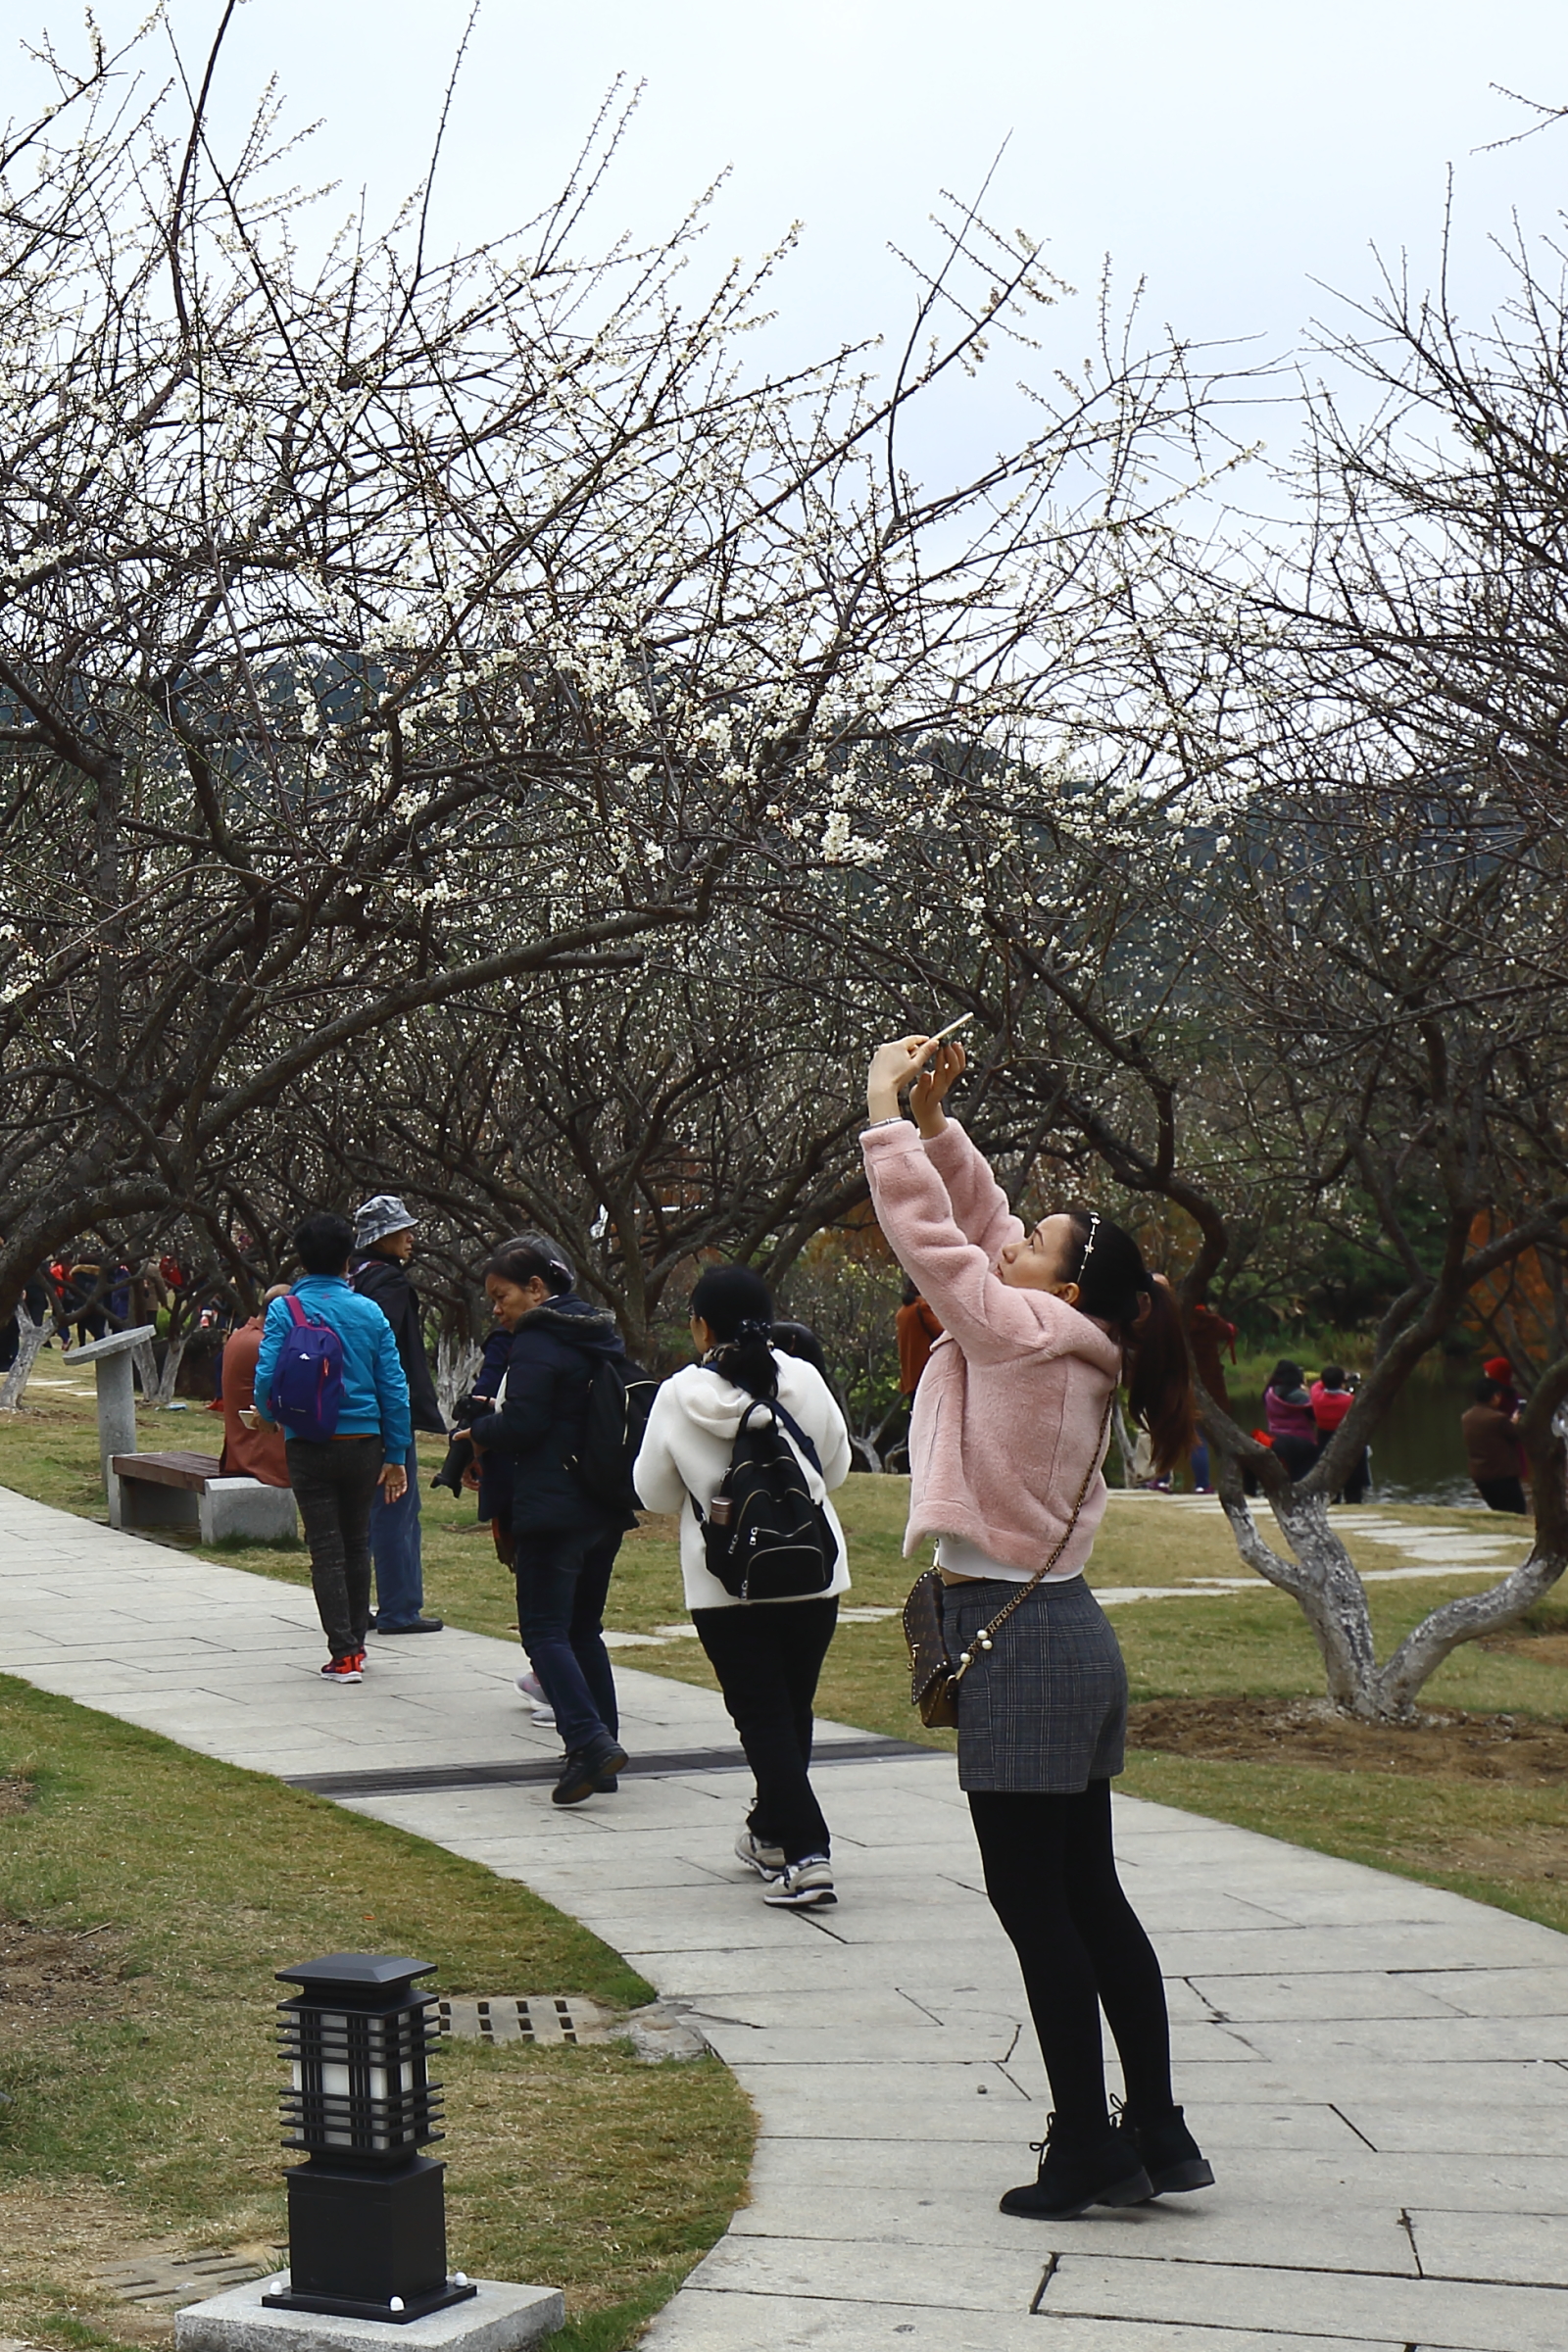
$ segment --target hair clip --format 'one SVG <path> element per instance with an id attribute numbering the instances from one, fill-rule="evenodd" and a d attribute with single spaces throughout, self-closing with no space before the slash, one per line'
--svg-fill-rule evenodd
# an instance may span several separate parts
<path id="1" fill-rule="evenodd" d="M 1102 1220 L 1098 1212 L 1089 1212 L 1090 1224 L 1090 1232 L 1084 1248 L 1078 1271 L 1080 1281 L 1094 1249 L 1100 1225 Z"/>

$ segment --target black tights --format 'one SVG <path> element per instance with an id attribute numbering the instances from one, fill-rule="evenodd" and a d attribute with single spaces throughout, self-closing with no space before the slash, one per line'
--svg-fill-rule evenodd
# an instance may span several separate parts
<path id="1" fill-rule="evenodd" d="M 1099 1780 L 1077 1794 L 976 1791 L 968 1799 L 981 1853 L 988 1896 L 1018 1956 L 1060 2132 L 1068 2137 L 1102 2132 L 1108 2125 L 1101 2027 L 1102 2004 L 1120 2057 L 1128 2108 L 1141 2121 L 1159 2120 L 1172 2111 L 1168 2019 L 1159 1963 L 1117 1877 L 1112 1840 L 1109 1780 Z"/>

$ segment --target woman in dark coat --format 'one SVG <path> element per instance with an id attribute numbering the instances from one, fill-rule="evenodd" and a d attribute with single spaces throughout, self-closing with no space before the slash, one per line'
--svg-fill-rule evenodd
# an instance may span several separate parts
<path id="1" fill-rule="evenodd" d="M 526 1234 L 503 1245 L 486 1266 L 485 1285 L 496 1320 L 514 1334 L 503 1387 L 494 1410 L 477 1419 L 467 1433 L 482 1455 L 502 1454 L 511 1483 L 514 1558 L 520 1640 L 551 1705 L 567 1753 L 552 1798 L 563 1805 L 613 1790 L 627 1757 L 619 1741 L 615 1690 L 601 1620 L 627 1515 L 609 1513 L 588 1493 L 576 1469 L 595 1372 L 625 1351 L 612 1317 L 575 1296 L 572 1269 L 558 1246 L 540 1234 Z"/>

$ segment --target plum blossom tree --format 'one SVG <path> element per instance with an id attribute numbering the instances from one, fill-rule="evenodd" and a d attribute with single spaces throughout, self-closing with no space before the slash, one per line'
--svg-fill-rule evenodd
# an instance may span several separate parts
<path id="1" fill-rule="evenodd" d="M 585 221 L 622 122 L 607 110 L 561 198 L 510 239 L 443 259 L 428 251 L 426 185 L 384 234 L 352 223 L 316 254 L 316 214 L 286 180 L 292 148 L 270 97 L 233 154 L 220 152 L 208 110 L 231 4 L 203 71 L 154 85 L 146 43 L 72 66 L 46 50 L 57 100 L 0 148 L 0 1315 L 40 1257 L 91 1225 L 188 1217 L 237 1283 L 250 1279 L 234 1230 L 249 1131 L 281 1116 L 314 1078 L 434 1012 L 484 1001 L 494 1018 L 575 1008 L 577 987 L 638 972 L 651 948 L 724 918 L 757 931 L 793 919 L 820 877 L 835 898 L 881 854 L 863 813 L 922 788 L 888 756 L 941 719 L 972 742 L 1031 711 L 1115 591 L 1098 557 L 1111 524 L 1156 527 L 1175 488 L 1139 458 L 1182 431 L 1196 401 L 1184 354 L 1140 361 L 1106 341 L 1088 373 L 1053 382 L 1032 439 L 964 478 L 920 484 L 903 460 L 908 414 L 1028 326 L 1057 295 L 1031 246 L 950 205 L 906 351 L 884 380 L 853 350 L 776 379 L 747 371 L 744 355 L 780 256 L 687 302 L 701 208 L 657 245 L 593 252 Z"/>
<path id="2" fill-rule="evenodd" d="M 1222 1501 L 1244 1559 L 1298 1601 L 1320 1645 L 1331 1698 L 1356 1715 L 1408 1721 L 1424 1684 L 1456 1644 L 1505 1625 L 1543 1595 L 1568 1567 L 1568 1496 L 1559 1411 L 1568 1396 L 1568 1358 L 1544 1366 L 1522 1427 L 1535 1486 L 1535 1542 L 1519 1567 L 1491 1590 L 1445 1603 L 1380 1661 L 1363 1589 L 1327 1507 L 1413 1369 L 1512 1265 L 1560 1249 L 1568 1210 L 1568 982 L 1553 858 L 1520 796 L 1484 789 L 1451 734 L 1420 770 L 1385 721 L 1367 635 L 1357 671 L 1328 696 L 1322 639 L 1299 644 L 1264 627 L 1265 585 L 1247 613 L 1255 639 L 1236 661 L 1236 580 L 1218 576 L 1140 654 L 1130 637 L 1118 659 L 1116 723 L 1053 767 L 1022 759 L 950 760 L 928 809 L 888 844 L 885 923 L 861 944 L 978 1015 L 969 1101 L 1012 1100 L 1017 1196 L 1044 1207 L 1064 1189 L 1172 1205 L 1187 1219 L 1193 1248 L 1170 1266 L 1188 1300 L 1201 1299 L 1233 1260 L 1236 1222 L 1255 1223 L 1260 1199 L 1278 1219 L 1375 1250 L 1386 1269 L 1387 1302 L 1357 1403 L 1316 1465 L 1295 1484 L 1269 1451 L 1205 1399 Z M 1246 1471 L 1263 1488 L 1283 1542 L 1266 1541 L 1242 1488 Z M 1031 1152 L 1018 1112 L 1031 1100 L 1042 1131 Z"/>

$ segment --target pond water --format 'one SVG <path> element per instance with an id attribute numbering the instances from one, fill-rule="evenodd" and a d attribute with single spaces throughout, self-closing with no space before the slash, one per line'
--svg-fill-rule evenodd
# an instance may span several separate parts
<path id="1" fill-rule="evenodd" d="M 1473 1399 L 1477 1372 L 1472 1367 L 1446 1373 L 1442 1380 L 1411 1380 L 1396 1399 L 1373 1442 L 1369 1500 L 1485 1508 L 1467 1474 L 1459 1418 Z M 1232 1396 L 1233 1412 L 1245 1428 L 1262 1427 L 1262 1396 L 1236 1390 Z"/>

